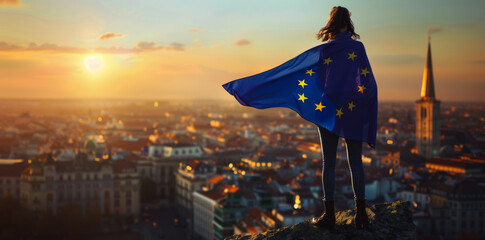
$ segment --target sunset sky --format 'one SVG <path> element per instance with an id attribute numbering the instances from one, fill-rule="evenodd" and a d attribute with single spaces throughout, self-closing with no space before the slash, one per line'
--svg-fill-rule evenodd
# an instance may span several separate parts
<path id="1" fill-rule="evenodd" d="M 221 86 L 223 83 L 270 69 L 319 44 L 314 35 L 325 24 L 331 7 L 339 5 L 347 7 L 351 12 L 355 28 L 366 48 L 379 89 L 379 99 L 412 101 L 419 98 L 427 44 L 427 31 L 430 26 L 434 31 L 431 37 L 436 93 L 438 99 L 444 101 L 485 101 L 485 19 L 484 15 L 485 1 L 421 0 L 396 1 L 382 0 L 369 1 L 275 0 L 249 0 L 241 1 L 225 0 L 137 1 L 129 0 L 95 1 L 53 0 L 31 1 L 0 0 L 0 98 L 115 98 L 170 99 L 196 98 L 234 100 Z"/>

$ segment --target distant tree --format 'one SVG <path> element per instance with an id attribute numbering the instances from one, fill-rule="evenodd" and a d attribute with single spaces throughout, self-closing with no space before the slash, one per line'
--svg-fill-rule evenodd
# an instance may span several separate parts
<path id="1" fill-rule="evenodd" d="M 140 187 L 140 198 L 141 202 L 150 202 L 156 200 L 156 185 L 154 181 L 150 178 L 144 178 L 141 180 Z"/>

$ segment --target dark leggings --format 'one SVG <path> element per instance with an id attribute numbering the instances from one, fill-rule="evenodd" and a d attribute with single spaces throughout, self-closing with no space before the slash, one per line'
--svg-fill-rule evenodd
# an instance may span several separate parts
<path id="1" fill-rule="evenodd" d="M 327 200 L 331 201 L 334 200 L 335 184 L 335 172 L 336 154 L 339 137 L 335 134 L 320 126 L 318 128 L 320 136 L 323 160 L 322 180 L 323 186 L 323 193 L 324 195 L 323 200 Z M 360 199 L 365 199 L 365 178 L 362 160 L 362 141 L 347 139 L 345 139 L 346 145 L 348 162 L 351 173 L 351 178 L 354 195 L 355 198 Z"/>

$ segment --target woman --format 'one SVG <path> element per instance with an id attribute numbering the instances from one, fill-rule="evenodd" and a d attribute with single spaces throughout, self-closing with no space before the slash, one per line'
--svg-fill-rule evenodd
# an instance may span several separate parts
<path id="1" fill-rule="evenodd" d="M 331 12 L 328 23 L 317 35 L 317 39 L 323 39 L 323 43 L 304 52 L 277 67 L 261 73 L 229 82 L 222 85 L 225 90 L 232 95 L 242 105 L 262 109 L 276 107 L 284 107 L 292 109 L 303 118 L 317 125 L 320 133 L 324 165 L 322 177 L 324 193 L 325 213 L 313 222 L 318 226 L 329 228 L 333 228 L 335 224 L 334 207 L 335 172 L 336 150 L 339 137 L 344 137 L 346 141 L 348 160 L 350 166 L 356 206 L 355 226 L 361 228 L 369 225 L 368 218 L 365 209 L 365 181 L 361 157 L 362 151 L 362 142 L 367 142 L 371 148 L 375 148 L 377 123 L 377 87 L 365 49 L 362 43 L 353 39 L 358 37 L 354 30 L 349 11 L 342 7 L 334 7 Z"/>
<path id="2" fill-rule="evenodd" d="M 324 214 L 318 219 L 313 220 L 316 226 L 333 229 L 335 225 L 334 200 L 335 184 L 335 171 L 336 153 L 339 137 L 338 135 L 318 125 L 323 161 L 322 179 L 324 198 L 323 196 L 324 206 Z M 347 153 L 347 158 L 351 173 L 352 184 L 356 209 L 356 213 L 354 217 L 354 227 L 359 228 L 367 227 L 370 223 L 366 212 L 365 195 L 365 179 L 362 161 L 362 141 L 345 138 Z M 354 27 L 350 18 L 351 14 L 346 8 L 338 6 L 333 8 L 330 13 L 327 25 L 320 30 L 316 37 L 324 42 L 333 40 L 342 34 L 349 33 L 354 38 L 359 38 L 359 35 L 354 32 Z"/>

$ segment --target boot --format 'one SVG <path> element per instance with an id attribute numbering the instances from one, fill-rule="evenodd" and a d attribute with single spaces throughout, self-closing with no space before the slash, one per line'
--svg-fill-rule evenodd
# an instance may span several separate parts
<path id="1" fill-rule="evenodd" d="M 335 222 L 334 201 L 325 201 L 324 199 L 324 212 L 320 218 L 316 219 L 313 220 L 315 226 L 316 226 L 333 230 L 335 226 Z"/>
<path id="2" fill-rule="evenodd" d="M 367 228 L 370 224 L 367 213 L 366 212 L 366 206 L 365 199 L 357 199 L 355 198 L 356 213 L 354 217 L 354 225 L 356 229 L 360 229 Z"/>

